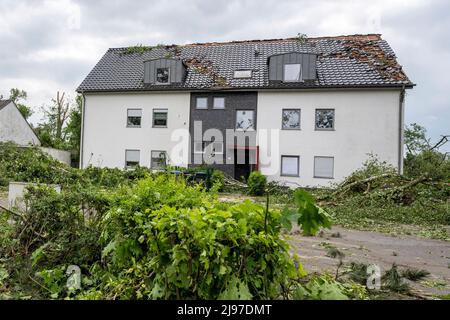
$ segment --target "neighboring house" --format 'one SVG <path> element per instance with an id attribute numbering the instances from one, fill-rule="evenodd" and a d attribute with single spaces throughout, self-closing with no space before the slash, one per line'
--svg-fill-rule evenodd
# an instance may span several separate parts
<path id="1" fill-rule="evenodd" d="M 404 106 L 405 90 L 414 86 L 403 71 L 389 45 L 377 34 L 302 39 L 298 38 L 164 46 L 109 49 L 77 89 L 84 96 L 81 153 L 80 166 L 129 167 L 137 164 L 159 169 L 167 165 L 190 167 L 209 163 L 237 178 L 248 176 L 252 170 L 259 170 L 269 178 L 295 186 L 324 186 L 341 180 L 360 167 L 373 154 L 402 171 Z"/>
<path id="2" fill-rule="evenodd" d="M 15 104 L 12 100 L 0 100 L 0 142 L 6 142 L 10 141 L 22 146 L 34 145 L 38 146 L 41 144 L 37 136 L 34 132 L 27 121 L 22 115 Z"/>
<path id="3" fill-rule="evenodd" d="M 51 148 L 41 147 L 41 142 L 25 118 L 24 118 L 15 104 L 12 100 L 0 100 L 0 142 L 13 142 L 21 147 L 38 146 L 40 150 L 49 155 L 53 158 L 68 165 L 71 165 L 71 155 L 69 151 L 60 150 Z"/>

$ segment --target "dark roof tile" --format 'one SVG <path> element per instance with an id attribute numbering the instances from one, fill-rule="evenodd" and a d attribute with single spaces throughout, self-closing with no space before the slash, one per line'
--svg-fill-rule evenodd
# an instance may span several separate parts
<path id="1" fill-rule="evenodd" d="M 302 43 L 297 39 L 256 40 L 221 43 L 189 44 L 191 45 L 157 47 L 138 53 L 127 53 L 128 48 L 110 48 L 80 85 L 76 91 L 119 91 L 180 89 L 185 90 L 208 89 L 222 87 L 233 89 L 252 88 L 339 87 L 355 86 L 356 87 L 413 85 L 397 62 L 395 55 L 389 44 L 378 35 L 357 35 L 351 36 L 312 38 Z M 268 57 L 289 52 L 317 53 L 317 80 L 300 83 L 270 83 L 268 79 Z M 168 54 L 183 60 L 187 66 L 187 73 L 184 83 L 162 87 L 143 84 L 144 69 L 143 64 L 146 60 L 166 57 Z M 252 79 L 233 79 L 234 70 L 249 69 L 253 70 Z M 192 64 L 197 63 L 208 65 L 210 72 L 199 73 Z"/>

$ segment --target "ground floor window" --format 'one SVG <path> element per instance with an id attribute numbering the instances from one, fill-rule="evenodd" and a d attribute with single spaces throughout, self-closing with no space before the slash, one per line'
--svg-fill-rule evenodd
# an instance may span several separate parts
<path id="1" fill-rule="evenodd" d="M 293 176 L 298 177 L 299 175 L 299 156 L 290 156 L 284 155 L 282 156 L 281 157 L 281 175 L 284 176 Z"/>
<path id="2" fill-rule="evenodd" d="M 167 155 L 166 151 L 151 151 L 151 167 L 152 169 L 161 170 L 165 168 L 167 164 Z"/>
<path id="3" fill-rule="evenodd" d="M 140 163 L 140 150 L 126 150 L 125 153 L 125 164 L 126 168 L 131 168 L 139 165 Z"/>
<path id="4" fill-rule="evenodd" d="M 317 157 L 314 157 L 314 177 L 317 178 L 333 178 L 334 174 L 334 157 L 315 156 Z"/>

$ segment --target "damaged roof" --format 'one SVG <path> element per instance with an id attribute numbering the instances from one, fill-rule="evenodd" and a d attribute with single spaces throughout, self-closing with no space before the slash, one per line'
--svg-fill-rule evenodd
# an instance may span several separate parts
<path id="1" fill-rule="evenodd" d="M 160 45 L 153 47 L 142 46 L 123 48 L 112 48 L 107 51 L 77 89 L 78 92 L 168 90 L 196 90 L 239 89 L 324 88 L 393 87 L 410 87 L 414 86 L 398 63 L 395 54 L 386 41 L 377 34 L 332 37 L 275 39 L 265 40 L 238 41 L 219 43 L 205 43 L 182 45 Z M 317 54 L 316 68 L 317 74 L 316 80 L 286 83 L 269 81 L 268 58 L 273 55 L 292 52 Z M 159 58 L 181 59 L 187 68 L 185 80 L 181 83 L 164 86 L 144 84 L 144 61 Z M 252 70 L 252 77 L 235 79 L 234 70 Z"/>

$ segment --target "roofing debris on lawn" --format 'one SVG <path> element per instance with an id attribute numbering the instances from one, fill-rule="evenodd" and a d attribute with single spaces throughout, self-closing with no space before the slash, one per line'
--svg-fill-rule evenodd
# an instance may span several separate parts
<path id="1" fill-rule="evenodd" d="M 109 49 L 79 87 L 77 91 L 116 91 L 161 89 L 161 86 L 150 86 L 143 83 L 143 61 L 161 58 L 181 59 L 188 68 L 184 83 L 172 84 L 163 88 L 183 90 L 223 87 L 229 89 L 287 88 L 356 87 L 405 86 L 409 87 L 413 85 L 397 61 L 395 54 L 386 41 L 378 34 L 329 37 L 307 38 L 301 41 L 297 38 L 256 40 L 223 42 L 197 43 L 182 45 L 160 45 L 149 47 L 140 45 L 132 47 Z M 317 54 L 317 79 L 298 83 L 271 83 L 268 78 L 268 58 L 273 55 L 292 52 Z M 252 70 L 252 78 L 234 79 L 234 70 Z"/>

